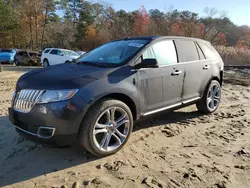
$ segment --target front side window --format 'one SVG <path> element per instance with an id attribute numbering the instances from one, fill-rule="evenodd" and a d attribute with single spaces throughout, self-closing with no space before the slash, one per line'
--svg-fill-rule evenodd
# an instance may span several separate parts
<path id="1" fill-rule="evenodd" d="M 79 56 L 76 52 L 68 50 L 65 50 L 63 51 L 64 55 L 73 56 Z"/>
<path id="2" fill-rule="evenodd" d="M 159 65 L 166 65 L 173 64 L 177 63 L 177 58 L 175 46 L 173 41 L 171 40 L 165 40 L 167 41 L 162 41 L 157 43 L 152 46 L 154 52 Z"/>
<path id="3" fill-rule="evenodd" d="M 57 53 L 57 55 L 61 56 L 62 54 L 63 56 L 63 52 L 60 50 L 58 50 Z"/>
<path id="4" fill-rule="evenodd" d="M 179 62 L 183 62 L 198 61 L 200 59 L 198 53 L 197 49 L 194 42 L 190 40 L 176 39 L 175 42 L 177 49 L 178 56 L 179 58 Z"/>
<path id="5" fill-rule="evenodd" d="M 147 48 L 144 52 L 142 56 L 143 58 L 144 59 L 151 59 L 156 58 L 156 57 L 152 48 L 153 47 L 151 47 Z"/>
<path id="6" fill-rule="evenodd" d="M 91 51 L 83 56 L 76 61 L 79 63 L 90 63 L 102 65 L 108 65 L 106 64 L 112 65 L 116 65 L 121 64 L 125 62 L 134 57 L 134 55 L 138 53 L 149 41 L 147 40 L 119 40 L 121 41 L 116 41 L 105 44 Z"/>

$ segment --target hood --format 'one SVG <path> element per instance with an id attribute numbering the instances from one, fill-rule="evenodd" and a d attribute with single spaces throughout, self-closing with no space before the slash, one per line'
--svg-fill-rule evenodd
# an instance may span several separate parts
<path id="1" fill-rule="evenodd" d="M 47 68 L 43 68 L 32 71 L 25 74 L 18 80 L 17 85 L 17 90 L 24 89 L 41 89 L 45 90 L 50 89 L 70 89 L 74 88 L 75 89 L 80 88 L 92 82 L 101 78 L 109 73 L 113 69 L 86 65 L 70 64 L 64 64 L 58 65 L 51 66 Z"/>
<path id="2" fill-rule="evenodd" d="M 1 52 L 0 55 L 0 57 L 10 57 L 15 55 L 12 53 L 5 52 Z"/>
<path id="3" fill-rule="evenodd" d="M 73 60 L 74 59 L 76 59 L 80 57 L 80 56 L 75 55 L 77 56 L 67 55 L 67 57 Z"/>

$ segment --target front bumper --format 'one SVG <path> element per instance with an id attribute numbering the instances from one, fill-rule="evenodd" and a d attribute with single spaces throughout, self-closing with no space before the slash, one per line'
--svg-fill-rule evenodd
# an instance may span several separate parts
<path id="1" fill-rule="evenodd" d="M 11 122 L 15 125 L 17 132 L 30 139 L 36 142 L 55 145 L 69 145 L 73 143 L 76 139 L 78 131 L 85 113 L 84 109 L 85 109 L 87 105 L 81 98 L 77 98 L 77 100 L 64 101 L 52 103 L 44 104 L 36 104 L 33 108 L 29 113 L 25 113 L 17 111 L 13 108 L 9 108 L 9 118 Z"/>

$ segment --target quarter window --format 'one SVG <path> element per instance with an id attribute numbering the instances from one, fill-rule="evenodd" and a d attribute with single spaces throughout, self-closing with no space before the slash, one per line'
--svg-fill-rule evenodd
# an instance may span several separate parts
<path id="1" fill-rule="evenodd" d="M 217 57 L 215 53 L 204 43 L 202 42 L 198 42 L 198 44 L 201 48 L 207 59 L 213 59 Z"/>
<path id="2" fill-rule="evenodd" d="M 152 46 L 154 47 L 152 47 L 159 65 L 166 65 L 173 64 L 177 63 L 177 58 L 175 46 L 173 41 L 171 40 L 165 40 L 167 41 L 162 41 L 157 43 Z"/>
<path id="3" fill-rule="evenodd" d="M 179 39 L 175 41 L 177 48 L 178 55 L 179 59 L 179 62 L 183 62 L 198 61 L 200 59 L 198 54 L 197 49 L 194 42 L 190 40 L 183 40 Z"/>

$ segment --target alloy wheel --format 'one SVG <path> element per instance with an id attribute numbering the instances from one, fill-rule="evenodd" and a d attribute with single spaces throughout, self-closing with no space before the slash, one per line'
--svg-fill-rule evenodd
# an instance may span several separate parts
<path id="1" fill-rule="evenodd" d="M 219 84 L 214 84 L 210 86 L 207 96 L 207 106 L 210 111 L 214 111 L 219 105 L 221 98 L 221 88 Z"/>
<path id="2" fill-rule="evenodd" d="M 127 112 L 123 109 L 119 107 L 112 107 L 107 109 L 98 117 L 93 130 L 93 138 L 95 146 L 102 151 L 110 152 L 120 147 L 126 139 L 129 133 L 129 129 L 131 125 Z"/>

